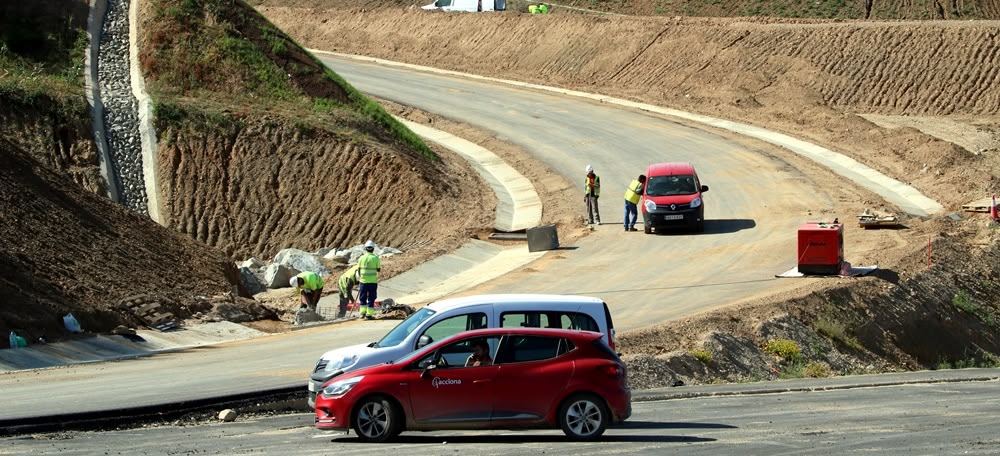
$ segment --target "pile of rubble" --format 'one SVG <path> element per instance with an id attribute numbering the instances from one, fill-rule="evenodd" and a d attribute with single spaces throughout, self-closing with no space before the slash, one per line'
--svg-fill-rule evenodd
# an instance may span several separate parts
<path id="1" fill-rule="evenodd" d="M 322 248 L 313 253 L 297 249 L 282 249 L 269 264 L 255 258 L 251 258 L 237 265 L 239 269 L 241 281 L 246 290 L 251 294 L 261 293 L 269 289 L 275 289 L 289 287 L 289 279 L 303 271 L 312 271 L 323 277 L 329 276 L 335 271 L 357 263 L 359 257 L 364 254 L 363 244 L 347 248 L 334 247 Z M 374 253 L 382 258 L 402 253 L 402 251 L 392 247 L 376 245 Z M 327 282 L 336 281 L 336 276 L 332 279 L 326 278 Z"/>

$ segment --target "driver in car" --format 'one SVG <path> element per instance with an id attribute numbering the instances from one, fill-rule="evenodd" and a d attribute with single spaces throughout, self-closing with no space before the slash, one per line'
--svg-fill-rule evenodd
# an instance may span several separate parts
<path id="1" fill-rule="evenodd" d="M 492 364 L 492 359 L 489 355 L 489 345 L 485 339 L 478 339 L 473 342 L 473 354 L 470 355 L 465 365 L 467 367 L 471 367 L 486 366 Z"/>

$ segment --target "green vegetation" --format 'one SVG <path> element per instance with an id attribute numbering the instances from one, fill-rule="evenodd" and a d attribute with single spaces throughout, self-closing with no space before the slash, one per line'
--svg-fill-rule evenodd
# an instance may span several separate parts
<path id="1" fill-rule="evenodd" d="M 976 356 L 968 357 L 964 359 L 949 361 L 945 361 L 939 362 L 935 368 L 937 370 L 972 368 L 996 368 L 1000 367 L 1000 356 L 987 352 L 983 352 Z"/>
<path id="2" fill-rule="evenodd" d="M 860 351 L 863 347 L 857 339 L 847 333 L 846 325 L 840 322 L 825 318 L 819 318 L 813 325 L 817 332 L 847 347 Z"/>
<path id="3" fill-rule="evenodd" d="M 146 28 L 141 58 L 151 94 L 158 104 L 158 122 L 181 120 L 176 113 L 184 105 L 188 111 L 207 111 L 219 107 L 228 112 L 280 114 L 290 119 L 304 131 L 318 129 L 333 131 L 348 128 L 362 133 L 355 138 L 376 137 L 383 141 L 397 142 L 432 160 L 439 159 L 422 140 L 385 111 L 379 104 L 359 92 L 273 25 L 240 0 L 165 0 L 151 4 L 153 19 Z"/>
<path id="4" fill-rule="evenodd" d="M 974 316 L 978 318 L 991 328 L 1000 329 L 1000 316 L 996 310 L 988 306 L 981 305 L 972 299 L 964 290 L 960 290 L 952 299 L 952 305 L 959 310 L 963 312 Z"/>
<path id="5" fill-rule="evenodd" d="M 785 379 L 802 378 L 824 378 L 833 376 L 833 370 L 827 363 L 820 361 L 815 361 L 807 363 L 800 361 L 789 363 L 779 374 L 779 378 Z"/>
<path id="6" fill-rule="evenodd" d="M 711 363 L 713 358 L 711 351 L 703 349 L 694 349 L 689 352 L 690 356 L 691 355 L 703 363 L 707 365 Z"/>
<path id="7" fill-rule="evenodd" d="M 82 99 L 84 85 L 83 74 L 87 36 L 85 29 L 86 19 L 86 10 L 74 9 L 69 2 L 53 1 L 51 5 L 28 3 L 8 3 L 0 6 L 0 99 L 18 105 L 50 109 L 52 101 L 57 99 L 58 110 L 76 115 L 87 107 Z M 67 97 L 81 97 L 75 100 L 62 100 Z M 58 12 L 45 9 L 58 8 Z"/>
<path id="8" fill-rule="evenodd" d="M 797 361 L 801 356 L 801 352 L 797 343 L 791 340 L 785 339 L 771 339 L 765 343 L 763 348 L 765 351 L 788 361 Z"/>

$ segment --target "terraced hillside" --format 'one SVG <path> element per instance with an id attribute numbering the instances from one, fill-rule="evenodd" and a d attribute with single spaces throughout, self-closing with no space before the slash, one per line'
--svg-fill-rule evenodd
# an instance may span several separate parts
<path id="1" fill-rule="evenodd" d="M 1000 88 L 994 83 L 1000 63 L 1000 24 L 992 22 L 839 22 L 794 20 L 619 17 L 559 13 L 538 17 L 510 11 L 492 14 L 445 14 L 408 9 L 390 8 L 365 11 L 304 9 L 262 6 L 263 13 L 309 47 L 607 94 L 763 126 L 816 142 L 907 182 L 951 208 L 1000 190 L 997 179 L 983 179 L 979 169 L 997 169 L 997 155 L 966 150 L 912 128 L 884 129 L 863 117 L 867 115 L 906 115 L 931 124 L 958 120 L 970 131 L 983 130 L 996 136 Z M 440 46 L 440 36 L 466 37 Z"/>

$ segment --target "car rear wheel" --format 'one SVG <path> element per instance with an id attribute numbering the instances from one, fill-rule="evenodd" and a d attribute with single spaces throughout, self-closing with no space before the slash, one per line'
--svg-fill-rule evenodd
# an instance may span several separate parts
<path id="1" fill-rule="evenodd" d="M 563 403 L 558 416 L 560 426 L 565 434 L 573 440 L 589 441 L 599 438 L 605 431 L 609 422 L 609 414 L 602 400 L 591 394 L 578 394 L 569 398 Z"/>
<path id="2" fill-rule="evenodd" d="M 392 401 L 382 396 L 374 396 L 363 399 L 357 407 L 353 419 L 352 426 L 357 435 L 361 440 L 371 442 L 386 442 L 397 436 L 402 430 L 402 414 Z"/>

